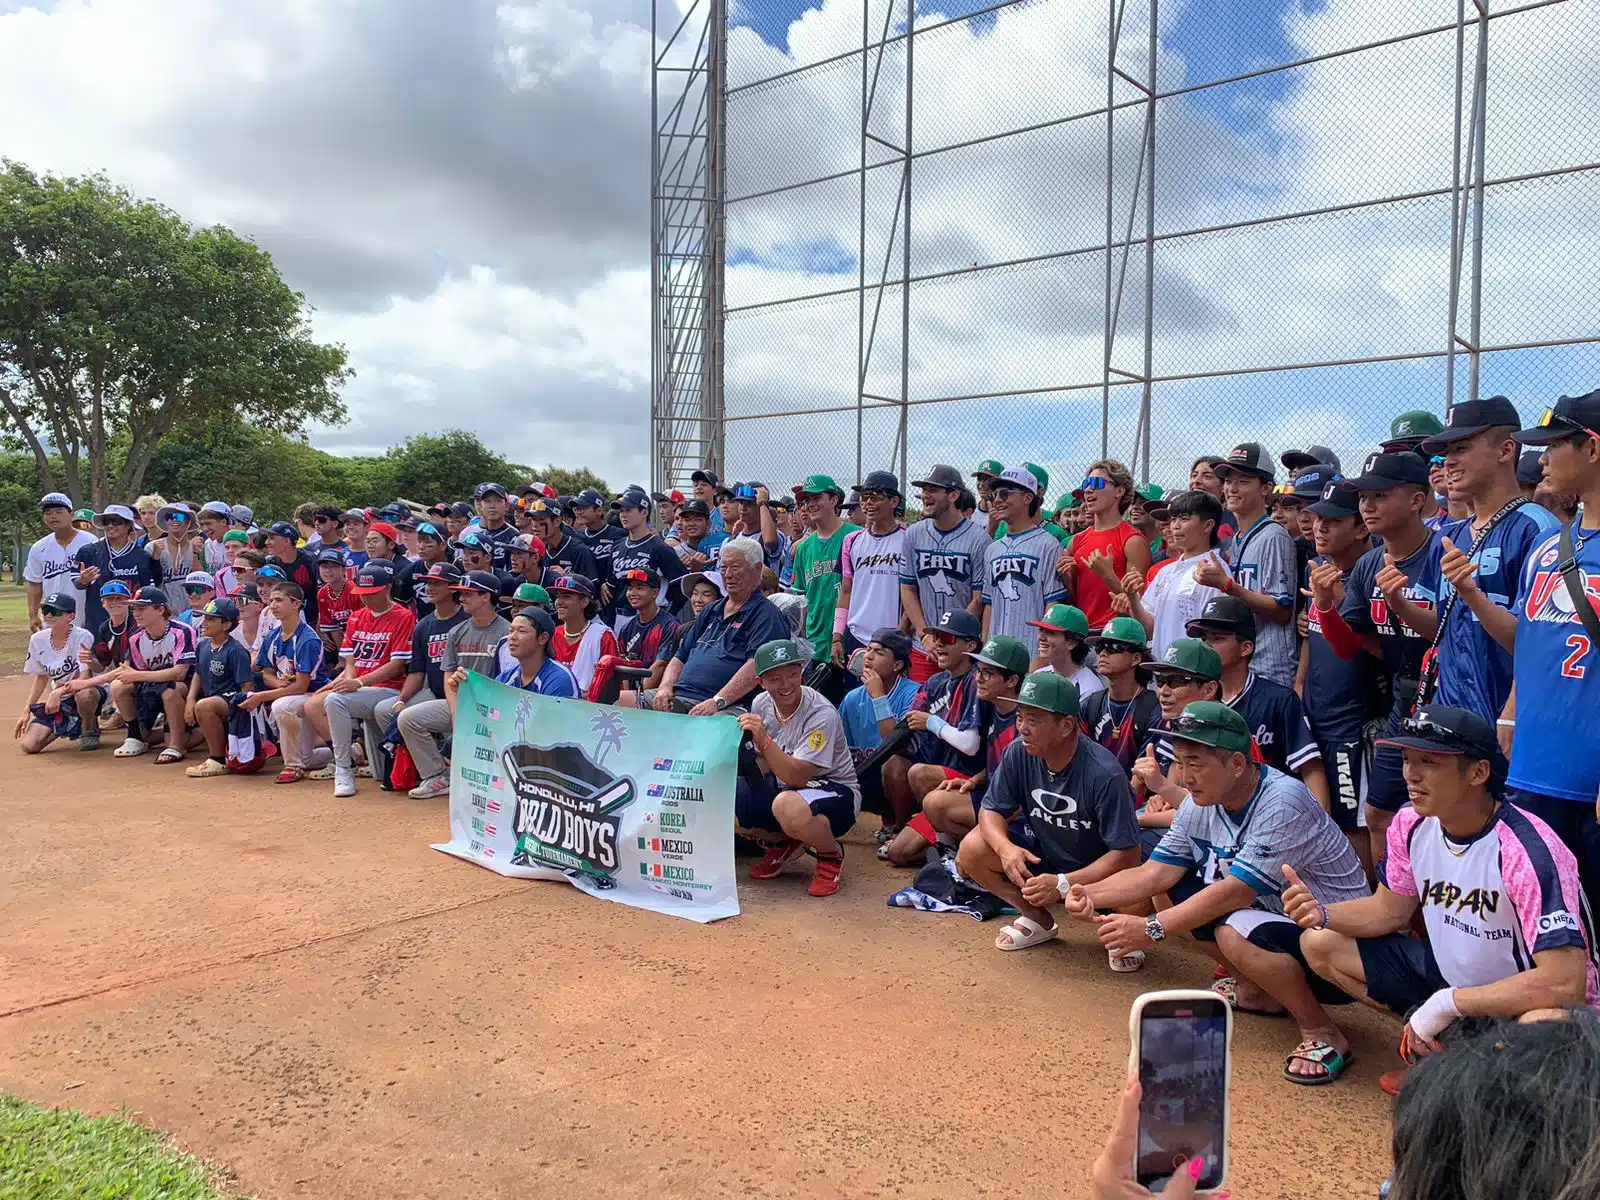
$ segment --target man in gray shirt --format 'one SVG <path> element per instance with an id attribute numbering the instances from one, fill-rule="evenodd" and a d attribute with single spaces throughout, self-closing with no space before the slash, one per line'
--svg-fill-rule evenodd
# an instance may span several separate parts
<path id="1" fill-rule="evenodd" d="M 440 666 L 446 680 L 457 673 L 475 672 L 493 679 L 498 673 L 498 646 L 509 631 L 509 623 L 498 614 L 499 580 L 492 572 L 471 571 L 453 588 L 468 619 L 448 630 Z M 427 799 L 449 794 L 450 786 L 449 765 L 442 752 L 442 741 L 451 734 L 453 719 L 448 701 L 440 699 L 413 705 L 400 711 L 397 727 L 416 766 L 421 782 L 408 793 L 412 798 Z"/>
<path id="2" fill-rule="evenodd" d="M 1235 710 L 1217 700 L 1190 703 L 1169 726 L 1179 773 L 1190 791 L 1148 862 L 1089 886 L 1070 890 L 1065 908 L 1074 918 L 1096 924 L 1102 941 L 1113 955 L 1145 950 L 1170 936 L 1184 935 L 1233 973 L 1212 986 L 1238 1010 L 1271 1014 L 1287 1013 L 1299 1025 L 1301 1041 L 1285 1060 L 1284 1076 L 1291 1083 L 1322 1084 L 1337 1078 L 1349 1061 L 1350 1045 L 1322 1005 L 1348 1003 L 1351 999 L 1308 969 L 1299 944 L 1299 927 L 1283 914 L 1281 895 L 1293 873 L 1324 906 L 1365 896 L 1371 893 L 1354 849 L 1301 782 L 1253 761 L 1248 724 Z M 1156 916 L 1100 915 L 1097 910 L 1130 908 L 1165 893 L 1172 903 Z"/>
<path id="3" fill-rule="evenodd" d="M 900 570 L 901 609 L 909 619 L 915 642 L 910 677 L 918 683 L 925 682 L 936 670 L 929 630 L 938 628 L 945 613 L 970 609 L 973 595 L 981 583 L 990 541 L 986 530 L 966 519 L 956 506 L 965 484 L 961 473 L 943 464 L 932 467 L 923 479 L 912 484 L 920 489 L 924 518 L 908 527 Z"/>
<path id="4" fill-rule="evenodd" d="M 1028 623 L 1039 619 L 1050 602 L 1065 598 L 1065 591 L 1053 568 L 1061 546 L 1041 525 L 1039 485 L 1033 473 L 1020 468 L 1009 468 L 990 481 L 991 516 L 997 512 L 1008 527 L 1006 536 L 995 539 L 986 549 L 984 574 L 981 582 L 985 639 L 1004 634 L 1025 643 L 1031 656 L 1037 654 L 1037 629 Z"/>
<path id="5" fill-rule="evenodd" d="M 1296 550 L 1292 536 L 1270 516 L 1265 506 L 1274 486 L 1275 465 L 1271 455 L 1258 443 L 1244 443 L 1234 448 L 1213 470 L 1222 479 L 1225 504 L 1235 519 L 1237 530 L 1233 545 L 1233 572 L 1231 576 L 1214 555 L 1194 569 L 1193 580 L 1239 599 L 1255 613 L 1258 629 L 1252 668 L 1258 674 L 1286 687 L 1293 687 L 1299 658 L 1294 602 L 1298 587 Z"/>
<path id="6" fill-rule="evenodd" d="M 791 638 L 767 641 L 758 648 L 753 660 L 762 691 L 738 723 L 754 747 L 759 774 L 742 769 L 736 787 L 736 825 L 770 844 L 765 856 L 751 867 L 750 877 L 755 880 L 775 879 L 791 861 L 810 851 L 818 862 L 808 890 L 812 896 L 825 897 L 837 892 L 844 854 L 838 839 L 854 825 L 860 810 L 860 791 L 841 716 L 822 695 L 802 683 L 804 660 L 800 648 Z"/>

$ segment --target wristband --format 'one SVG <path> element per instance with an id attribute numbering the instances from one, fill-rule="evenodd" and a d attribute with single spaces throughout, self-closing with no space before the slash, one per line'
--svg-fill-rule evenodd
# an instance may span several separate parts
<path id="1" fill-rule="evenodd" d="M 1236 586 L 1235 580 L 1230 576 L 1225 582 L 1221 590 L 1224 595 L 1232 595 Z"/>
<path id="2" fill-rule="evenodd" d="M 1516 724 L 1514 719 L 1498 718 L 1495 724 L 1500 727 L 1514 728 Z"/>
<path id="3" fill-rule="evenodd" d="M 1327 907 L 1319 901 L 1317 902 L 1321 917 L 1320 925 L 1313 927 L 1318 930 L 1323 930 L 1327 929 L 1329 922 L 1329 915 Z"/>
<path id="4" fill-rule="evenodd" d="M 841 637 L 847 628 L 848 618 L 848 610 L 841 608 L 836 608 L 832 632 L 835 637 Z"/>
<path id="5" fill-rule="evenodd" d="M 947 722 L 939 716 L 931 715 L 927 719 L 926 731 L 936 737 L 939 737 L 948 726 Z"/>
<path id="6" fill-rule="evenodd" d="M 886 695 L 872 699 L 875 718 L 880 721 L 886 719 L 892 718 L 894 715 L 890 696 Z"/>

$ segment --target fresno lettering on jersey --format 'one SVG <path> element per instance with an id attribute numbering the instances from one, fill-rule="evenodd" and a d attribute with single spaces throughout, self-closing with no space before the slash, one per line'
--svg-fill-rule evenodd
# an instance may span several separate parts
<path id="1" fill-rule="evenodd" d="M 428 639 L 426 649 L 428 665 L 436 666 L 442 662 L 449 631 L 449 630 L 432 633 Z"/>
<path id="2" fill-rule="evenodd" d="M 360 672 L 374 669 L 388 660 L 388 651 L 393 639 L 392 632 L 387 630 L 363 630 L 349 630 L 348 637 L 351 653 Z M 430 657 L 433 651 L 430 639 Z"/>
<path id="3" fill-rule="evenodd" d="M 1390 612 L 1388 601 L 1382 592 L 1374 585 L 1369 596 L 1369 615 L 1372 622 L 1383 635 L 1419 639 L 1421 635 Z M 1431 591 L 1413 584 L 1407 584 L 1402 590 L 1402 597 L 1426 611 L 1432 611 L 1436 606 L 1436 598 Z M 1320 633 L 1320 623 L 1317 628 Z"/>

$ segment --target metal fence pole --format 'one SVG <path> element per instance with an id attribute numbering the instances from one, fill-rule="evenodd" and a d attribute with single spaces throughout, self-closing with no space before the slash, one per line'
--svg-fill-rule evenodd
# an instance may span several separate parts
<path id="1" fill-rule="evenodd" d="M 1156 181 L 1156 145 L 1158 42 L 1158 0 L 1149 0 L 1148 65 L 1149 100 L 1146 136 L 1146 236 L 1145 247 L 1144 376 L 1140 422 L 1143 431 L 1141 483 L 1149 483 L 1150 446 L 1152 439 L 1153 324 L 1155 280 L 1154 270 Z"/>
<path id="2" fill-rule="evenodd" d="M 1473 117 L 1477 151 L 1472 188 L 1474 208 L 1471 293 L 1470 300 L 1470 333 L 1471 345 L 1469 361 L 1468 399 L 1478 400 L 1481 350 L 1482 280 L 1483 229 L 1484 221 L 1487 93 L 1488 75 L 1489 0 L 1473 0 L 1479 12 L 1477 69 L 1475 73 L 1474 112 Z"/>
<path id="3" fill-rule="evenodd" d="M 710 20 L 712 24 L 710 70 L 707 77 L 708 110 L 712 115 L 707 132 L 711 149 L 708 234 L 711 245 L 706 309 L 711 327 L 705 342 L 706 385 L 703 409 L 712 420 L 712 436 L 708 457 L 718 474 L 726 473 L 723 369 L 726 244 L 725 239 L 726 155 L 726 108 L 727 0 L 710 0 Z"/>
<path id="4" fill-rule="evenodd" d="M 864 393 L 866 381 L 866 347 L 865 336 L 867 172 L 867 136 L 870 113 L 868 83 L 868 46 L 870 35 L 870 0 L 862 0 L 861 92 L 859 141 L 860 145 L 857 319 L 857 361 L 855 431 L 855 477 L 859 481 L 863 473 L 863 441 Z"/>
<path id="5" fill-rule="evenodd" d="M 1460 230 L 1461 226 L 1462 140 L 1466 0 L 1458 0 L 1455 54 L 1454 130 L 1451 181 L 1451 218 L 1448 313 L 1445 367 L 1445 415 L 1447 420 L 1454 403 L 1456 336 L 1459 313 L 1461 258 Z"/>
<path id="6" fill-rule="evenodd" d="M 901 384 L 901 405 L 899 421 L 900 475 L 903 487 L 906 478 L 908 450 L 909 380 L 911 293 L 912 195 L 915 20 L 915 0 L 905 0 L 907 17 L 905 81 L 904 164 L 904 211 L 902 245 Z"/>
<path id="7" fill-rule="evenodd" d="M 1105 261 L 1103 337 L 1104 342 L 1100 455 L 1102 459 L 1109 457 L 1109 395 L 1113 346 L 1113 273 L 1112 264 L 1114 229 L 1114 188 L 1115 66 L 1119 29 L 1118 0 L 1108 0 L 1106 95 L 1106 147 L 1104 181 L 1105 199 Z"/>

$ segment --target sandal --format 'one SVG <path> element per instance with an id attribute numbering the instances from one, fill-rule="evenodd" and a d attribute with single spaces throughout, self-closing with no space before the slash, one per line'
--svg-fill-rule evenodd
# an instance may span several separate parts
<path id="1" fill-rule="evenodd" d="M 175 747 L 167 747 L 160 752 L 154 761 L 156 765 L 170 765 L 182 761 L 186 758 L 186 752 Z"/>
<path id="2" fill-rule="evenodd" d="M 331 761 L 328 764 L 320 768 L 307 772 L 304 777 L 314 780 L 332 780 L 335 776 L 335 766 Z"/>
<path id="3" fill-rule="evenodd" d="M 1111 970 L 1117 973 L 1130 973 L 1138 971 L 1143 968 L 1146 962 L 1146 953 L 1141 950 L 1136 950 L 1122 956 L 1118 956 L 1108 953 L 1108 963 Z"/>
<path id="4" fill-rule="evenodd" d="M 1284 1018 L 1288 1016 L 1287 1011 L 1271 1011 L 1243 1006 L 1237 1001 L 1237 979 L 1232 976 L 1227 976 L 1211 984 L 1211 990 L 1221 998 L 1236 1012 L 1272 1018 Z"/>
<path id="5" fill-rule="evenodd" d="M 227 775 L 229 771 L 225 763 L 214 758 L 207 757 L 202 763 L 186 768 L 186 776 L 193 778 L 209 778 Z"/>
<path id="6" fill-rule="evenodd" d="M 894 839 L 904 827 L 900 825 L 884 824 L 875 834 L 875 841 L 880 845 L 885 845 Z"/>
<path id="7" fill-rule="evenodd" d="M 1054 924 L 1046 927 L 1024 916 L 1018 916 L 1012 923 L 1001 930 L 994 943 L 996 948 L 1002 951 L 1013 951 L 1026 949 L 1056 938 L 1059 933 L 1059 926 Z"/>
<path id="8" fill-rule="evenodd" d="M 1341 1052 L 1325 1041 L 1309 1039 L 1300 1043 L 1286 1059 L 1283 1072 L 1285 1079 L 1292 1083 L 1307 1086 L 1320 1086 L 1334 1083 L 1353 1061 L 1353 1050 Z M 1297 1060 L 1320 1066 L 1325 1073 L 1320 1075 L 1294 1074 L 1289 1067 Z"/>
<path id="9" fill-rule="evenodd" d="M 307 776 L 306 770 L 302 767 L 289 767 L 285 766 L 275 778 L 276 784 L 292 784 L 304 780 Z"/>

